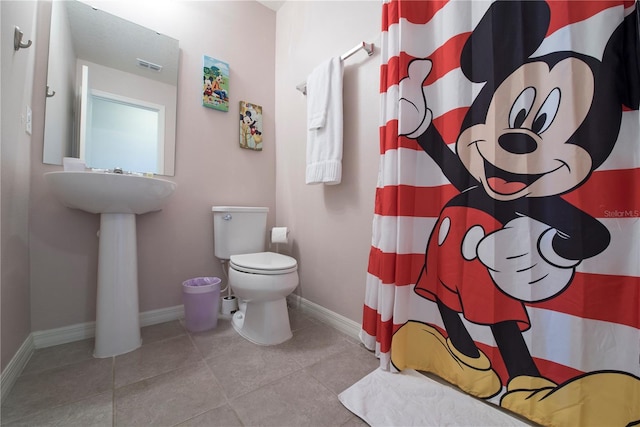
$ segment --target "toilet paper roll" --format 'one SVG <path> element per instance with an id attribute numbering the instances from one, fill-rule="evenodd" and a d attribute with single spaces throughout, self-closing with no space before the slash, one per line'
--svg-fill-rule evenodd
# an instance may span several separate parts
<path id="1" fill-rule="evenodd" d="M 287 227 L 273 227 L 271 231 L 271 242 L 274 243 L 287 243 L 288 241 L 288 234 L 289 232 Z"/>

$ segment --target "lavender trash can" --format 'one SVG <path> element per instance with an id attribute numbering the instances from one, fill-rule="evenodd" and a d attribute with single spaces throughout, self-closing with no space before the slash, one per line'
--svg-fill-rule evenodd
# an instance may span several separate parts
<path id="1" fill-rule="evenodd" d="M 186 328 L 192 332 L 199 332 L 212 329 L 217 326 L 221 279 L 217 277 L 198 277 L 183 282 L 183 299 Z"/>

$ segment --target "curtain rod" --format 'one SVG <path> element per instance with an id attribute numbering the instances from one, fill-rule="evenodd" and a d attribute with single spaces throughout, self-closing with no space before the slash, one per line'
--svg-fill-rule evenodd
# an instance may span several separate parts
<path id="1" fill-rule="evenodd" d="M 350 57 L 356 53 L 361 50 L 365 50 L 367 52 L 368 56 L 372 56 L 374 52 L 374 43 L 368 43 L 362 42 L 340 56 L 340 59 L 343 61 Z M 295 89 L 299 90 L 302 94 L 306 95 L 306 81 L 297 85 Z"/>

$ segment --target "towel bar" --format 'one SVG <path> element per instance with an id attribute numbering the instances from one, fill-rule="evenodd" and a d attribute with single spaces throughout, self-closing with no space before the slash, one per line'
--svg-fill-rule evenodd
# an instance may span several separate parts
<path id="1" fill-rule="evenodd" d="M 350 57 L 354 54 L 361 50 L 365 50 L 369 56 L 373 55 L 374 51 L 374 43 L 368 43 L 362 42 L 340 56 L 341 60 L 345 60 Z M 303 93 L 302 94 L 306 95 L 306 82 L 303 82 L 297 85 L 296 84 L 296 89 Z"/>

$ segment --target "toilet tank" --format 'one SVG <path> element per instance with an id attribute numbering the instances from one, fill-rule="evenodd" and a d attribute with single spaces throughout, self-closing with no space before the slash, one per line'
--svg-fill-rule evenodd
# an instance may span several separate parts
<path id="1" fill-rule="evenodd" d="M 221 206 L 212 206 L 213 215 L 214 235 L 214 250 L 215 256 L 219 259 L 229 259 L 231 255 L 261 252 L 265 250 L 266 231 L 268 207 Z"/>

